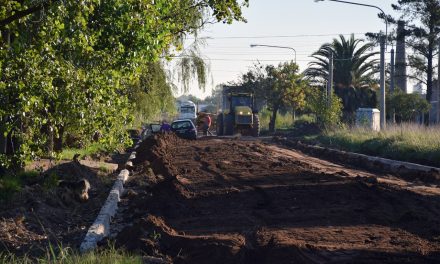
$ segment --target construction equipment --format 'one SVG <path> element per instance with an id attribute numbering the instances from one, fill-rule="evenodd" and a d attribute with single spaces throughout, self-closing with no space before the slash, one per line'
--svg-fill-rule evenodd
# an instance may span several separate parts
<path id="1" fill-rule="evenodd" d="M 222 98 L 221 113 L 218 114 L 217 119 L 217 135 L 233 135 L 240 132 L 243 135 L 250 135 L 258 138 L 260 131 L 260 125 L 258 112 L 255 106 L 253 91 L 239 86 L 224 86 L 222 94 Z"/>

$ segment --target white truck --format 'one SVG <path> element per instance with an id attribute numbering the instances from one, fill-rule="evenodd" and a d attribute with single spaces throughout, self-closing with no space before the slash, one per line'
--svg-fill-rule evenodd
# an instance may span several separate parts
<path id="1" fill-rule="evenodd" d="M 195 103 L 191 101 L 183 101 L 185 102 L 181 102 L 179 108 L 179 115 L 178 119 L 191 119 L 194 123 L 194 121 L 197 117 L 197 107 Z"/>

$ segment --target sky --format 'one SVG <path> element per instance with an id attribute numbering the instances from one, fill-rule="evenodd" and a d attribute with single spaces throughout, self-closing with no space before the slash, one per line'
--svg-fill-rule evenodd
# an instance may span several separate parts
<path id="1" fill-rule="evenodd" d="M 248 70 L 255 62 L 259 61 L 263 64 L 271 64 L 275 65 L 285 61 L 295 60 L 294 50 L 263 47 L 250 48 L 251 44 L 284 46 L 294 48 L 297 54 L 296 59 L 301 71 L 305 70 L 311 60 L 310 55 L 325 43 L 330 42 L 340 34 L 348 36 L 353 32 L 357 38 L 365 38 L 365 32 L 374 32 L 385 31 L 385 23 L 377 17 L 378 9 L 326 1 L 316 3 L 314 0 L 250 0 L 249 7 L 242 10 L 248 23 L 236 22 L 230 25 L 220 23 L 208 26 L 198 34 L 200 38 L 207 38 L 205 46 L 201 48 L 202 55 L 208 62 L 210 69 L 209 80 L 204 92 L 194 81 L 188 93 L 203 98 L 211 94 L 212 89 L 219 84 L 238 80 L 240 76 Z M 378 6 L 388 14 L 396 15 L 391 6 L 396 0 L 358 0 L 356 2 Z M 182 95 L 182 90 L 177 93 Z M 191 38 L 187 43 L 192 42 Z"/>

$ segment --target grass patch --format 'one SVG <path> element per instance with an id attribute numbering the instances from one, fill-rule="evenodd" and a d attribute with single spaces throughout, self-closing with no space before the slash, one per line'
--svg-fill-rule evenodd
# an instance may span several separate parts
<path id="1" fill-rule="evenodd" d="M 20 191 L 24 185 L 38 181 L 40 175 L 40 171 L 23 171 L 16 174 L 7 174 L 0 177 L 0 200 L 6 200 L 12 197 L 16 193 Z"/>
<path id="2" fill-rule="evenodd" d="M 81 149 L 75 148 L 69 148 L 63 149 L 63 151 L 58 154 L 58 158 L 64 160 L 72 160 L 75 154 L 79 154 L 80 155 L 79 159 L 86 156 L 90 156 L 94 154 L 106 152 L 106 150 L 103 146 L 102 144 L 94 143 L 86 147 Z"/>
<path id="3" fill-rule="evenodd" d="M 292 127 L 293 123 L 293 114 L 289 113 L 284 114 L 278 113 L 277 118 L 275 124 L 276 129 L 280 129 Z M 261 131 L 262 130 L 269 130 L 269 126 L 270 118 L 272 112 L 267 109 L 263 109 L 263 110 L 259 112 L 260 124 Z"/>
<path id="4" fill-rule="evenodd" d="M 52 188 L 58 184 L 59 177 L 54 173 L 47 175 L 43 175 L 40 171 L 35 170 L 31 171 L 23 171 L 15 174 L 11 173 L 6 174 L 0 177 L 0 200 L 7 200 L 13 197 L 14 194 L 21 191 L 22 187 L 26 185 L 30 185 L 38 183 L 42 185 L 46 190 Z"/>
<path id="5" fill-rule="evenodd" d="M 10 253 L 0 253 L 0 264 L 29 264 L 33 263 L 44 264 L 50 264 L 54 263 L 61 264 L 90 264 L 94 263 L 107 264 L 130 264 L 143 263 L 141 256 L 136 256 L 120 250 L 118 250 L 113 247 L 102 250 L 96 250 L 84 254 L 80 254 L 70 248 L 63 248 L 56 250 L 52 248 L 48 249 L 45 256 L 38 258 L 33 258 L 26 256 L 18 257 Z"/>
<path id="6" fill-rule="evenodd" d="M 20 191 L 22 187 L 22 182 L 18 177 L 8 176 L 4 176 L 0 178 L 0 201 L 2 200 L 6 200 L 10 198 L 16 193 Z"/>
<path id="7" fill-rule="evenodd" d="M 292 129 L 293 125 L 297 122 L 314 122 L 316 118 L 312 115 L 301 115 L 294 118 L 293 114 L 290 112 L 283 114 L 279 112 L 278 112 L 276 121 L 275 122 L 275 128 L 278 130 L 283 130 Z M 269 126 L 270 118 L 272 114 L 272 112 L 267 109 L 263 109 L 263 110 L 259 112 L 260 124 L 261 130 L 269 130 Z"/>
<path id="8" fill-rule="evenodd" d="M 354 152 L 411 162 L 440 167 L 440 126 L 434 126 L 427 127 L 414 124 L 403 124 L 399 125 L 389 125 L 386 130 L 380 132 L 376 132 L 360 128 L 340 129 L 332 131 L 327 131 L 312 139 L 308 139 L 304 138 L 305 141 L 317 141 L 327 146 Z"/>
<path id="9" fill-rule="evenodd" d="M 99 171 L 103 173 L 108 174 L 112 172 L 112 169 L 104 165 L 100 165 L 98 169 Z"/>

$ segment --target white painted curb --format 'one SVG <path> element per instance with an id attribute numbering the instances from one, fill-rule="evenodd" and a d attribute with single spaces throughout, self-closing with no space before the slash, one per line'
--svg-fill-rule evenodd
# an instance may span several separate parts
<path id="1" fill-rule="evenodd" d="M 124 189 L 123 185 L 129 177 L 129 172 L 127 169 L 123 169 L 119 174 L 105 202 L 93 224 L 90 227 L 83 241 L 80 246 L 80 252 L 84 253 L 94 249 L 97 245 L 97 243 L 110 234 L 110 224 L 111 220 L 117 212 L 118 204 L 123 193 Z M 133 151 L 130 156 L 129 160 L 132 160 L 136 158 L 136 153 L 137 152 Z M 126 167 L 133 166 L 133 162 L 127 160 Z M 136 144 L 135 148 L 139 147 L 140 142 Z"/>

